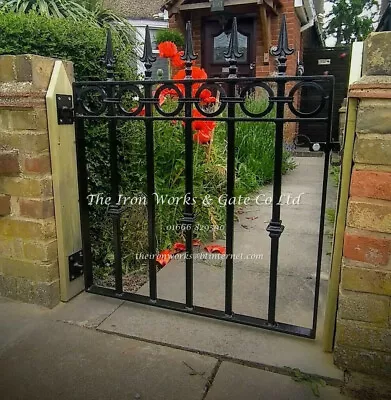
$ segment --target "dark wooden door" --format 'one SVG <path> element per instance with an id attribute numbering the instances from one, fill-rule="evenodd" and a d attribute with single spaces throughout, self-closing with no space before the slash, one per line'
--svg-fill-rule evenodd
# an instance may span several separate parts
<path id="1" fill-rule="evenodd" d="M 304 68 L 304 75 L 333 75 L 335 78 L 335 89 L 333 105 L 332 136 L 333 140 L 338 141 L 339 135 L 339 110 L 342 104 L 343 100 L 347 95 L 349 70 L 350 64 L 350 47 L 336 47 L 334 48 L 324 48 L 306 49 L 303 54 Z M 326 127 L 322 123 L 314 122 L 309 123 L 300 123 L 299 129 L 299 133 L 308 137 L 313 142 L 324 141 L 327 135 Z M 310 90 L 306 89 L 301 92 L 301 110 L 308 112 L 314 110 L 314 104 L 317 104 L 318 99 L 318 95 Z M 319 117 L 326 117 L 328 112 L 324 111 Z M 324 90 L 329 90 L 326 86 Z M 326 85 L 322 82 L 322 86 Z"/>
<path id="2" fill-rule="evenodd" d="M 213 19 L 207 19 L 203 20 L 202 49 L 202 65 L 209 77 L 228 77 L 228 60 L 224 57 L 224 53 L 228 48 L 232 27 L 232 18 L 228 17 L 224 21 Z M 239 49 L 243 53 L 242 57 L 238 59 L 238 76 L 254 76 L 255 70 L 255 22 L 254 18 L 246 17 L 237 17 L 238 27 Z"/>

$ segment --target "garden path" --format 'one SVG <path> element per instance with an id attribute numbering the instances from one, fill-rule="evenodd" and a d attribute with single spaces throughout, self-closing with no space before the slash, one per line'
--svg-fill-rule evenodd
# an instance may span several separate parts
<path id="1" fill-rule="evenodd" d="M 278 321 L 307 327 L 311 327 L 314 294 L 322 183 L 324 157 L 295 157 L 296 168 L 283 177 L 282 192 L 285 196 L 282 200 L 281 217 L 285 229 L 280 240 L 276 317 Z M 252 200 L 260 194 L 259 201 L 260 205 L 252 204 L 239 209 L 238 220 L 235 224 L 234 254 L 239 257 L 253 254 L 263 259 L 234 259 L 234 284 L 233 307 L 234 312 L 267 319 L 270 248 L 270 239 L 266 229 L 271 217 L 271 205 L 267 205 L 263 200 L 271 197 L 272 185 L 267 185 L 252 197 Z M 207 259 L 207 255 L 203 249 L 194 252 L 197 258 L 194 262 L 194 301 L 195 305 L 223 310 L 225 283 L 224 261 Z M 185 302 L 185 260 L 173 260 L 158 273 L 158 297 L 179 302 Z M 320 294 L 320 316 L 323 315 L 324 298 L 326 294 L 330 260 L 329 254 L 331 250 L 330 238 L 325 234 L 324 241 Z M 335 206 L 336 187 L 329 181 L 328 200 L 328 207 Z M 299 205 L 285 204 L 290 193 L 291 200 L 301 194 Z M 143 294 L 148 294 L 148 283 L 137 292 Z M 224 241 L 216 242 L 224 246 Z"/>

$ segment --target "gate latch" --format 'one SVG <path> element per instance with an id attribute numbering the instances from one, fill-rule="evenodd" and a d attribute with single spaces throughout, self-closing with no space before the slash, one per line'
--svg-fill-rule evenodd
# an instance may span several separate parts
<path id="1" fill-rule="evenodd" d="M 80 250 L 79 251 L 74 253 L 68 257 L 69 273 L 69 280 L 72 281 L 79 277 L 79 276 L 83 275 L 83 252 L 84 251 Z"/>
<path id="2" fill-rule="evenodd" d="M 72 101 L 72 97 L 71 95 L 63 94 L 57 94 L 56 96 L 57 118 L 58 125 L 69 125 L 73 124 L 74 120 L 74 111 Z"/>

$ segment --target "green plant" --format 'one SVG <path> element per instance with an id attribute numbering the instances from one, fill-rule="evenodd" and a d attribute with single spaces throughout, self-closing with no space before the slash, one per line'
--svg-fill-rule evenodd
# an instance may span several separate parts
<path id="1" fill-rule="evenodd" d="M 184 37 L 182 33 L 179 30 L 175 29 L 162 29 L 157 31 L 156 36 L 156 43 L 159 44 L 166 41 L 170 41 L 174 43 L 179 47 L 183 47 L 184 45 Z"/>
<path id="2" fill-rule="evenodd" d="M 105 79 L 105 70 L 101 61 L 104 53 L 106 34 L 105 28 L 89 25 L 69 19 L 51 18 L 31 12 L 27 14 L 19 14 L 11 12 L 0 12 L 0 54 L 32 54 L 72 61 L 74 64 L 75 78 L 79 80 L 89 77 Z M 118 38 L 118 34 L 113 34 L 114 51 L 116 58 L 115 71 L 118 79 L 130 79 L 136 76 L 131 60 L 135 58 L 131 45 L 122 46 Z"/>
<path id="3" fill-rule="evenodd" d="M 310 375 L 303 372 L 300 369 L 296 368 L 291 369 L 293 368 L 286 367 L 287 370 L 290 374 L 292 378 L 295 382 L 303 383 L 308 385 L 310 386 L 313 393 L 315 397 L 320 397 L 320 387 L 325 387 L 326 383 L 322 378 L 315 376 Z"/>
<path id="4" fill-rule="evenodd" d="M 22 14 L 27 14 L 31 12 L 50 18 L 63 18 L 80 22 L 87 25 L 98 27 L 110 26 L 111 29 L 119 34 L 119 39 L 124 45 L 135 44 L 135 33 L 133 28 L 127 20 L 112 10 L 105 8 L 102 0 L 83 0 L 79 1 L 67 0 L 0 0 L 0 10 L 7 12 Z"/>
<path id="5" fill-rule="evenodd" d="M 336 214 L 336 210 L 332 208 L 327 208 L 326 210 L 326 214 L 327 222 L 333 226 L 334 224 Z"/>
<path id="6" fill-rule="evenodd" d="M 331 166 L 330 173 L 331 176 L 333 181 L 333 184 L 337 187 L 339 186 L 341 170 L 341 167 L 339 166 Z"/>

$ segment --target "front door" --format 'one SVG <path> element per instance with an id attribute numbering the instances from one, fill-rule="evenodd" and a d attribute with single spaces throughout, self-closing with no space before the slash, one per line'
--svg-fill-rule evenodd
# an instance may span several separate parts
<path id="1" fill-rule="evenodd" d="M 203 21 L 202 60 L 202 65 L 209 77 L 228 77 L 228 61 L 224 55 L 228 48 L 232 29 L 232 18 L 228 17 L 223 20 L 210 18 Z M 246 77 L 249 76 L 255 76 L 255 22 L 254 18 L 244 17 L 237 17 L 238 27 L 238 33 L 239 49 L 243 54 L 238 60 L 238 76 Z"/>

